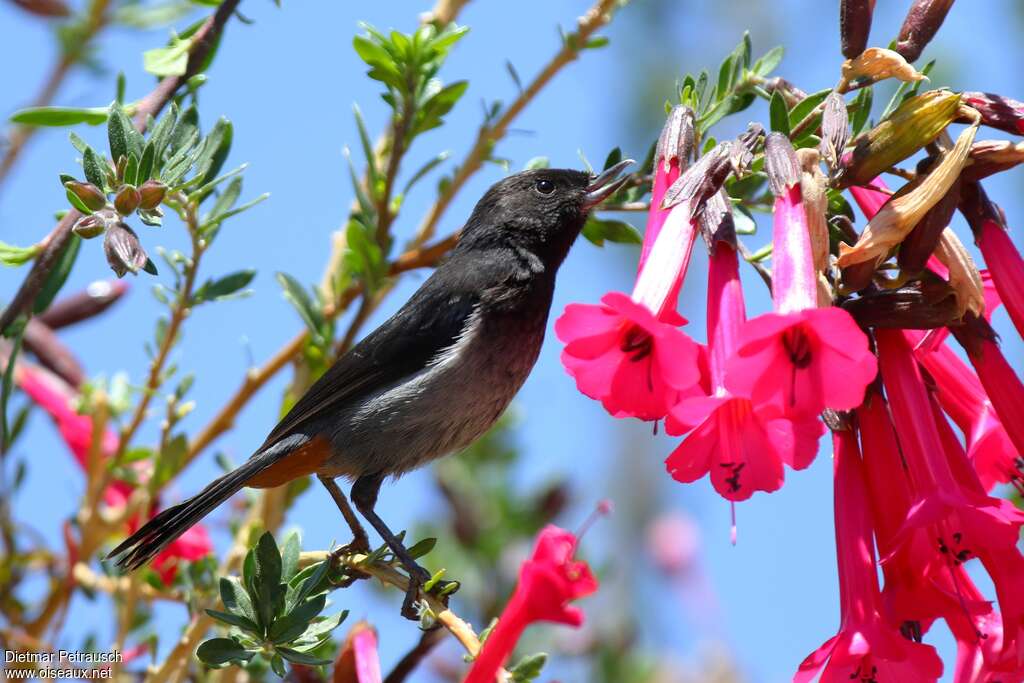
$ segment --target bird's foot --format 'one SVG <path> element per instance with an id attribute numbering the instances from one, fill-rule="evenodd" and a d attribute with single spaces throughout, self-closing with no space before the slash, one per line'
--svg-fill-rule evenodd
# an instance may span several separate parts
<path id="1" fill-rule="evenodd" d="M 420 565 L 414 563 L 413 567 L 406 567 L 409 574 L 409 583 L 402 606 L 401 613 L 404 618 L 420 622 L 422 610 L 416 608 L 421 592 L 434 597 L 447 608 L 450 596 L 458 590 L 461 584 L 457 581 L 440 579 L 434 580 L 431 574 Z M 428 585 L 430 589 L 424 590 Z"/>
<path id="2" fill-rule="evenodd" d="M 354 555 L 368 555 L 370 551 L 368 540 L 365 536 L 361 538 L 355 538 L 349 543 L 334 549 L 328 555 L 332 568 L 336 568 L 340 566 L 342 557 Z M 357 580 L 364 579 L 369 579 L 371 575 L 361 571 L 354 566 L 350 565 L 345 565 L 345 578 L 336 585 L 339 587 L 348 587 Z"/>

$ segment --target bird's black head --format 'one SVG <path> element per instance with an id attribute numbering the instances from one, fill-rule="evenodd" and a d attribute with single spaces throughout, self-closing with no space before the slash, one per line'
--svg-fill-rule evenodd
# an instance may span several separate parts
<path id="1" fill-rule="evenodd" d="M 618 177 L 621 171 L 633 161 L 626 160 L 617 164 L 597 177 L 585 172 L 567 169 L 540 169 L 525 171 L 509 176 L 492 186 L 478 203 L 462 231 L 459 247 L 460 251 L 498 247 L 512 247 L 529 250 L 550 266 L 559 266 L 581 230 L 590 210 L 621 187 L 625 180 Z"/>

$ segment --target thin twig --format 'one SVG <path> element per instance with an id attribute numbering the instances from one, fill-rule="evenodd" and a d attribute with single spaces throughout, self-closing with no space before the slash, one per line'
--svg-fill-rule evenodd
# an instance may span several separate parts
<path id="1" fill-rule="evenodd" d="M 384 679 L 382 683 L 403 683 L 409 674 L 413 672 L 443 639 L 446 632 L 438 629 L 423 632 L 415 645 L 399 661 Z"/>
<path id="2" fill-rule="evenodd" d="M 134 121 L 136 129 L 141 132 L 145 130 L 147 116 L 156 117 L 177 92 L 201 67 L 210 49 L 241 0 L 224 0 L 215 12 L 194 35 L 186 70 L 184 74 L 165 78 L 158 83 L 155 89 L 138 102 Z M 81 215 L 77 210 L 71 209 L 57 224 L 43 241 L 44 247 L 35 260 L 20 288 L 0 315 L 0 334 L 20 315 L 29 309 L 71 237 L 71 228 Z"/>

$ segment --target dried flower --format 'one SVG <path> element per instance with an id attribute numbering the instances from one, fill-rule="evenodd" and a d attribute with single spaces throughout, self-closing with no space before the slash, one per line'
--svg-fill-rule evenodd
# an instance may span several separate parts
<path id="1" fill-rule="evenodd" d="M 1020 135 L 1024 133 L 1024 103 L 992 93 L 974 92 L 962 92 L 963 103 L 977 110 L 981 114 L 983 124 L 1007 132 Z"/>
<path id="2" fill-rule="evenodd" d="M 984 313 L 985 301 L 981 275 L 965 247 L 953 231 L 947 227 L 942 232 L 936 246 L 934 258 L 947 267 L 948 271 L 946 278 L 957 295 L 960 317 L 968 310 L 979 316 Z"/>
<path id="3" fill-rule="evenodd" d="M 850 136 L 850 127 L 847 107 L 842 95 L 833 90 L 825 100 L 821 126 L 822 135 L 819 149 L 822 158 L 830 170 L 830 174 L 834 175 L 839 168 Z"/>
<path id="4" fill-rule="evenodd" d="M 102 235 L 106 228 L 106 223 L 102 218 L 95 214 L 89 214 L 78 219 L 72 227 L 72 230 L 75 234 L 84 239 L 90 239 Z"/>
<path id="5" fill-rule="evenodd" d="M 139 269 L 144 268 L 148 261 L 148 257 L 142 247 L 135 232 L 124 223 L 119 222 L 108 229 L 104 242 L 104 250 L 108 263 L 117 276 L 121 277 L 128 272 L 137 273 Z"/>
<path id="6" fill-rule="evenodd" d="M 929 173 L 905 194 L 893 197 L 870 220 L 856 245 L 851 246 L 840 244 L 839 266 L 843 267 L 885 256 L 891 248 L 899 244 L 928 211 L 943 198 L 952 186 L 966 162 L 968 153 L 976 132 L 976 126 L 970 126 L 961 133 L 953 149 L 944 153 Z"/>
<path id="7" fill-rule="evenodd" d="M 951 123 L 956 119 L 960 103 L 960 96 L 947 90 L 931 90 L 908 99 L 886 119 L 857 139 L 847 168 L 842 179 L 843 186 L 860 185 L 869 185 L 874 178 L 887 169 L 907 158 L 932 141 Z"/>
<path id="8" fill-rule="evenodd" d="M 854 58 L 847 59 L 842 65 L 841 70 L 842 77 L 836 89 L 844 91 L 850 83 L 865 78 L 874 81 L 881 80 L 893 77 L 906 82 L 914 82 L 927 79 L 924 75 L 915 69 L 898 53 L 884 48 L 873 47 L 865 50 Z"/>
<path id="9" fill-rule="evenodd" d="M 909 273 L 918 273 L 924 268 L 930 256 L 935 252 L 943 232 L 948 226 L 959 203 L 961 182 L 958 177 L 942 198 L 924 214 L 900 245 L 897 261 L 901 269 Z"/>
<path id="10" fill-rule="evenodd" d="M 905 19 L 896 42 L 896 49 L 907 61 L 912 62 L 917 60 L 926 46 L 931 41 L 943 22 L 954 0 L 915 0 Z"/>

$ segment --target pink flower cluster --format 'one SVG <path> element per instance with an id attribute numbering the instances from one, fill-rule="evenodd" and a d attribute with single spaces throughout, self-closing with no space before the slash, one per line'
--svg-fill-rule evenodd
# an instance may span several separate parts
<path id="1" fill-rule="evenodd" d="M 989 492 L 1004 484 L 1024 495 L 1024 387 L 986 320 L 1002 304 L 1018 332 L 1024 334 L 1024 261 L 1007 232 L 1004 216 L 976 185 L 960 204 L 989 270 L 980 272 L 985 315 L 969 310 L 947 327 L 930 330 L 905 329 L 896 316 L 872 324 L 870 338 L 844 307 L 820 305 L 810 201 L 803 196 L 807 175 L 784 136 L 772 134 L 765 140 L 765 164 L 774 200 L 771 283 L 773 310 L 747 320 L 735 241 L 728 231 L 712 230 L 707 296 L 707 343 L 701 345 L 685 334 L 675 307 L 697 232 L 706 229 L 706 199 L 720 190 L 706 177 L 688 177 L 687 156 L 660 154 L 655 170 L 652 202 L 639 273 L 632 294 L 609 293 L 597 305 L 571 304 L 556 323 L 564 365 L 583 393 L 601 402 L 613 416 L 665 421 L 668 433 L 682 438 L 665 462 L 674 479 L 689 483 L 708 475 L 716 491 L 731 502 L 782 487 L 785 466 L 800 470 L 814 460 L 825 426 L 818 415 L 826 411 L 833 431 L 836 537 L 841 615 L 838 633 L 805 659 L 794 678 L 795 683 L 854 681 L 868 682 L 935 683 L 943 673 L 943 662 L 923 638 L 940 619 L 957 640 L 954 683 L 1021 683 L 1024 679 L 1024 558 L 1019 547 L 1024 511 Z M 852 187 L 850 193 L 869 221 L 893 196 L 878 178 L 867 187 Z M 928 278 L 948 281 L 950 291 L 979 298 L 977 290 L 958 289 L 954 268 L 930 257 Z M 979 585 L 993 585 L 995 601 L 985 595 Z M 954 338 L 966 353 L 966 361 L 950 346 Z M 967 568 L 974 559 L 987 577 Z"/>
<path id="2" fill-rule="evenodd" d="M 711 255 L 707 295 L 707 345 L 699 344 L 679 328 L 685 322 L 675 308 L 699 227 L 697 215 L 702 207 L 687 199 L 667 210 L 661 206 L 667 189 L 674 183 L 687 183 L 686 154 L 675 153 L 671 146 L 659 145 L 650 210 L 638 276 L 631 295 L 611 291 L 597 304 L 570 304 L 554 326 L 565 346 L 561 360 L 582 393 L 601 402 L 611 415 L 653 421 L 664 419 L 668 433 L 684 437 L 665 462 L 670 473 L 678 481 L 692 482 L 709 474 L 714 490 L 731 501 L 747 500 L 755 491 L 776 491 L 783 483 L 785 465 L 798 470 L 812 463 L 825 428 L 817 415 L 826 408 L 852 409 L 861 403 L 867 386 L 877 373 L 866 335 L 842 308 L 817 308 L 817 284 L 806 217 L 798 176 L 779 188 L 775 202 L 774 237 L 773 311 L 747 320 L 735 245 L 725 238 L 715 242 Z"/>

